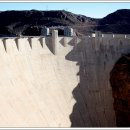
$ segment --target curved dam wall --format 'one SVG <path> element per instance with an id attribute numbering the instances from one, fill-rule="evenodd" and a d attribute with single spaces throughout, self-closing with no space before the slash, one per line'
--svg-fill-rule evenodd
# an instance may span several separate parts
<path id="1" fill-rule="evenodd" d="M 113 104 L 112 88 L 109 82 L 110 77 L 110 73 L 115 63 L 122 54 L 126 54 L 130 52 L 130 41 L 129 37 L 125 35 L 117 36 L 107 36 L 109 35 L 90 37 L 86 36 L 82 37 L 58 37 L 56 30 L 51 37 L 34 37 L 12 38 L 6 38 L 0 39 L 0 107 L 0 127 L 100 127 L 111 127 L 116 126 L 116 119 Z"/>
<path id="2" fill-rule="evenodd" d="M 9 126 L 12 127 L 55 127 L 72 126 L 70 121 L 69 116 L 72 111 L 75 101 L 73 98 L 72 91 L 79 81 L 77 77 L 75 76 L 78 71 L 78 67 L 75 64 L 77 63 L 65 60 L 65 55 L 71 51 L 73 47 L 66 48 L 58 42 L 59 46 L 59 55 L 54 55 L 52 51 L 51 41 L 52 39 L 50 37 L 44 38 L 37 37 L 37 38 L 3 39 L 0 40 L 0 53 L 1 57 L 0 64 L 1 69 L 0 76 L 0 126 L 5 127 Z"/>

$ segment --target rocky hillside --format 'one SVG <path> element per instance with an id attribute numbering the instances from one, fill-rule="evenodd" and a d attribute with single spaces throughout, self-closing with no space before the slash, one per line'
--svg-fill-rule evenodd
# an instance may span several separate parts
<path id="1" fill-rule="evenodd" d="M 45 26 L 49 27 L 58 28 L 61 35 L 62 33 L 63 35 L 63 27 L 66 26 L 70 26 L 74 29 L 77 34 L 85 35 L 96 30 L 98 30 L 107 33 L 123 33 L 127 34 L 130 33 L 130 10 L 126 9 L 121 9 L 123 10 L 117 10 L 116 12 L 112 13 L 101 19 L 96 19 L 88 17 L 82 15 L 78 15 L 64 10 L 50 11 L 40 11 L 36 10 L 24 11 L 4 11 L 0 12 L 0 36 L 19 35 L 19 34 L 26 35 L 41 35 L 41 27 Z"/>
<path id="2" fill-rule="evenodd" d="M 130 33 L 130 10 L 128 9 L 121 9 L 123 10 L 118 10 L 115 12 L 108 15 L 100 20 L 98 24 L 98 30 L 102 31 L 103 32 L 108 32 L 117 33 L 121 33 L 125 34 L 126 32 L 126 34 Z"/>
<path id="3" fill-rule="evenodd" d="M 8 11 L 0 12 L 0 34 L 8 34 L 10 31 L 10 34 L 17 34 L 22 33 L 26 35 L 30 34 L 32 31 L 34 36 L 34 32 L 36 28 L 36 35 L 39 35 L 39 31 L 42 26 L 52 27 L 53 26 L 73 26 L 77 27 L 84 25 L 84 26 L 89 25 L 95 25 L 97 24 L 97 20 L 92 18 L 86 17 L 87 16 L 73 14 L 73 13 L 62 10 L 58 11 L 43 11 L 33 10 L 29 11 Z M 28 30 L 33 30 L 29 32 Z"/>
<path id="4" fill-rule="evenodd" d="M 110 74 L 110 82 L 112 87 L 112 91 L 114 100 L 113 106 L 115 111 L 116 118 L 116 122 L 118 127 L 129 127 L 130 125 L 130 104 L 129 106 L 130 102 L 130 54 L 126 55 L 125 55 L 118 60 L 115 65 Z"/>

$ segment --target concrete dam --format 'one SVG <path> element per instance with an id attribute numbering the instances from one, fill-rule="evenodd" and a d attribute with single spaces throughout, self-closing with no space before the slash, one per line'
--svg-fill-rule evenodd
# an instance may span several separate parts
<path id="1" fill-rule="evenodd" d="M 113 103 L 114 103 L 114 99 L 112 87 L 110 81 L 110 74 L 117 61 L 124 55 L 130 53 L 130 42 L 129 35 L 97 34 L 94 36 L 85 36 L 79 37 L 75 36 L 71 37 L 59 37 L 57 31 L 53 31 L 52 36 L 44 37 L 25 37 L 3 38 L 0 39 L 0 112 L 0 127 L 115 127 L 117 126 L 116 122 L 117 118 Z"/>

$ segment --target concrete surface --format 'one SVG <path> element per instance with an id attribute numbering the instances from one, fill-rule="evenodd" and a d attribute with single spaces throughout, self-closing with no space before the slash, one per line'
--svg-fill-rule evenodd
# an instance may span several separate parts
<path id="1" fill-rule="evenodd" d="M 43 37 L 8 38 L 0 39 L 0 69 L 1 67 L 0 76 L 0 127 L 72 127 L 97 127 L 102 126 L 111 127 L 116 126 L 115 121 L 115 115 L 113 107 L 113 100 L 111 87 L 109 81 L 109 75 L 115 63 L 122 54 L 130 52 L 130 39 L 126 37 L 111 37 L 106 35 L 103 37 L 88 37 L 86 36 L 81 38 L 73 37 L 57 37 L 57 53 L 54 54 L 54 47 L 52 44 L 52 38 L 50 37 L 43 38 Z"/>

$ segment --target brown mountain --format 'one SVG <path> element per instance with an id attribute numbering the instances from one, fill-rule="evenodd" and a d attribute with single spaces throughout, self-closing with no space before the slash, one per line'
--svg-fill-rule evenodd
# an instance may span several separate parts
<path id="1" fill-rule="evenodd" d="M 120 9 L 122 10 L 118 10 L 112 13 L 101 19 L 100 20 L 98 24 L 98 28 L 97 29 L 103 32 L 119 33 L 126 34 L 130 34 L 130 10 L 128 9 Z"/>
<path id="2" fill-rule="evenodd" d="M 98 19 L 87 17 L 83 15 L 78 15 L 64 10 L 50 11 L 42 11 L 34 10 L 26 11 L 28 10 L 22 11 L 1 11 L 0 14 L 0 36 L 5 36 L 21 34 L 24 35 L 41 35 L 41 27 L 45 26 L 50 27 L 54 27 L 59 29 L 61 31 L 58 31 L 62 34 L 64 25 L 65 26 L 70 26 L 76 30 L 77 34 L 87 34 L 96 30 L 98 30 L 107 33 L 126 33 L 126 34 L 130 33 L 130 10 L 126 9 L 121 9 L 123 10 L 117 10 L 116 12 L 112 13 L 101 19 Z"/>
<path id="3" fill-rule="evenodd" d="M 51 27 L 54 26 L 73 26 L 74 28 L 77 27 L 81 27 L 82 25 L 86 26 L 87 25 L 95 25 L 97 22 L 97 20 L 92 18 L 81 15 L 77 15 L 70 12 L 64 11 L 65 10 L 53 11 L 45 11 L 32 10 L 28 11 L 6 11 L 0 12 L 0 27 L 1 29 L 0 34 L 8 34 L 9 31 L 11 35 L 12 34 L 16 34 L 23 33 L 26 35 L 31 35 L 32 32 L 34 36 L 35 32 L 38 36 L 40 32 L 40 28 L 43 26 Z M 30 33 L 29 31 L 30 29 Z"/>

